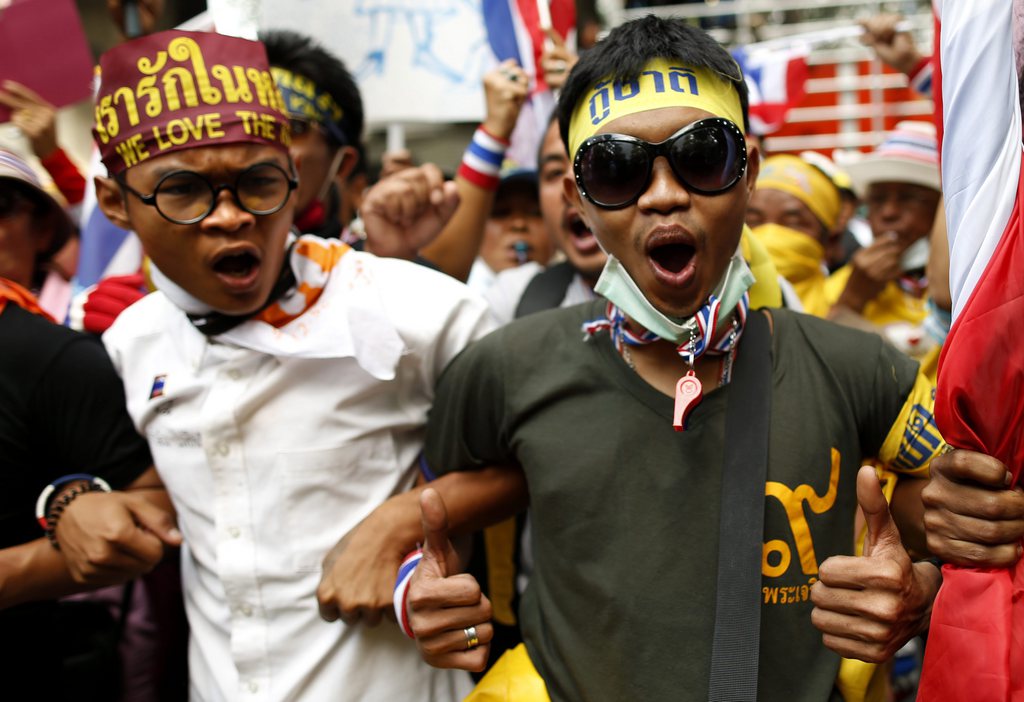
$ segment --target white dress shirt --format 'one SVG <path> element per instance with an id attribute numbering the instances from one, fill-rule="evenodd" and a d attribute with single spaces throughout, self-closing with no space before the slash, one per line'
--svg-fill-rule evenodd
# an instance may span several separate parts
<path id="1" fill-rule="evenodd" d="M 337 344 L 338 355 L 273 355 L 264 348 L 225 343 L 234 332 L 209 340 L 160 292 L 148 296 L 124 312 L 103 338 L 124 382 L 129 412 L 151 446 L 156 467 L 174 502 L 185 544 L 182 550 L 185 603 L 191 630 L 189 663 L 192 700 L 347 700 L 363 702 L 460 700 L 472 686 L 465 672 L 435 670 L 421 661 L 415 646 L 389 620 L 374 628 L 321 620 L 315 595 L 323 557 L 335 543 L 386 498 L 411 486 L 435 382 L 447 362 L 470 341 L 489 331 L 486 305 L 454 280 L 414 264 L 353 252 L 346 254 L 314 306 L 282 331 L 299 335 L 319 328 Z"/>
<path id="2" fill-rule="evenodd" d="M 491 284 L 483 294 L 490 307 L 492 315 L 499 326 L 504 326 L 515 319 L 515 313 L 527 288 L 534 278 L 545 270 L 544 266 L 533 261 L 528 261 L 522 265 L 502 271 L 496 274 Z M 592 289 L 577 271 L 573 277 L 558 307 L 567 307 L 586 302 L 597 296 Z"/>

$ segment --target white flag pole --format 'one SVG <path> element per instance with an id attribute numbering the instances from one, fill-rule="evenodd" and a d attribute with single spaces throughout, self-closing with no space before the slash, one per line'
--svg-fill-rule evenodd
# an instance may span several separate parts
<path id="1" fill-rule="evenodd" d="M 400 123 L 392 123 L 388 125 L 386 135 L 386 152 L 395 152 L 404 149 L 406 141 L 404 125 Z"/>
<path id="2" fill-rule="evenodd" d="M 546 33 L 552 28 L 552 22 L 548 0 L 536 0 L 536 4 L 539 18 L 539 24 L 542 31 Z M 545 36 L 544 43 L 545 50 L 549 50 L 554 47 L 550 37 Z"/>

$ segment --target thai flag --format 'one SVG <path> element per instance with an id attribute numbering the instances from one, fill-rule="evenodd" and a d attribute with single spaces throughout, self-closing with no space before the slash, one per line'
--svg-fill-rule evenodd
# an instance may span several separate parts
<path id="1" fill-rule="evenodd" d="M 149 397 L 150 400 L 155 399 L 164 395 L 164 391 L 166 380 L 166 374 L 163 374 L 155 376 Z"/>
<path id="2" fill-rule="evenodd" d="M 538 69 L 546 38 L 544 27 L 548 22 L 563 38 L 569 38 L 575 27 L 576 18 L 574 0 L 482 0 L 482 14 L 489 46 L 499 63 L 512 57 L 530 76 L 531 86 L 530 97 L 523 107 L 506 156 L 520 167 L 536 167 L 536 152 L 555 104 L 555 97 L 548 87 Z"/>
<path id="3" fill-rule="evenodd" d="M 806 83 L 808 75 L 807 57 L 809 53 L 808 47 L 802 45 L 780 49 L 753 51 L 740 47 L 732 50 L 732 55 L 742 69 L 748 87 L 751 130 L 758 135 L 772 134 L 783 126 L 788 111 L 802 100 L 806 92 Z"/>
<path id="4" fill-rule="evenodd" d="M 536 70 L 543 52 L 545 38 L 544 25 L 547 21 L 565 39 L 576 25 L 574 0 L 483 0 L 482 9 L 489 44 L 499 62 L 513 57 L 536 82 L 533 92 L 538 93 L 547 90 L 546 84 Z M 537 3 L 546 3 L 548 16 L 542 18 L 545 7 Z"/>
<path id="5" fill-rule="evenodd" d="M 141 266 L 143 255 L 141 245 L 136 235 L 113 224 L 97 205 L 95 189 L 92 185 L 94 175 L 106 176 L 106 171 L 99 159 L 98 150 L 94 149 L 87 179 L 87 186 L 80 219 L 80 240 L 79 259 L 75 279 L 76 292 L 94 285 L 103 278 L 113 275 L 123 275 L 137 272 Z"/>
<path id="6" fill-rule="evenodd" d="M 950 249 L 950 276 L 954 321 L 940 360 L 935 416 L 945 439 L 951 445 L 992 455 L 1004 463 L 1019 484 L 1024 457 L 1024 350 L 1020 342 L 1024 305 L 1024 180 L 1021 152 L 1022 125 L 1014 42 L 1013 0 L 944 0 L 940 5 L 939 53 L 941 66 L 934 85 L 940 88 L 943 121 L 942 171 Z M 934 604 L 919 697 L 919 701 L 970 700 L 974 702 L 1009 702 L 1024 698 L 1024 563 L 1008 569 L 966 569 L 944 566 L 944 583 Z"/>

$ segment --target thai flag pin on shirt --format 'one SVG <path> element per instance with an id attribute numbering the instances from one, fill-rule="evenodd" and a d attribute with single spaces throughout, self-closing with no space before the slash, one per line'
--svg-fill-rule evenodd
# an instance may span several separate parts
<path id="1" fill-rule="evenodd" d="M 149 399 L 154 399 L 163 396 L 166 377 L 166 374 L 163 374 L 155 376 L 150 392 Z"/>

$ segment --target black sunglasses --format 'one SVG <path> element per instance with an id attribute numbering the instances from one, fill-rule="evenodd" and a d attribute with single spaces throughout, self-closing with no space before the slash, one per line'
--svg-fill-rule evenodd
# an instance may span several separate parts
<path id="1" fill-rule="evenodd" d="M 573 166 L 576 183 L 582 195 L 596 205 L 609 209 L 625 207 L 636 202 L 650 184 L 655 158 L 664 155 L 679 182 L 690 191 L 708 195 L 721 193 L 733 187 L 743 176 L 748 161 L 743 133 L 733 122 L 720 118 L 706 118 L 687 125 L 662 142 L 652 143 L 624 134 L 599 134 L 586 139 L 577 151 Z"/>

